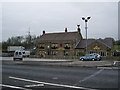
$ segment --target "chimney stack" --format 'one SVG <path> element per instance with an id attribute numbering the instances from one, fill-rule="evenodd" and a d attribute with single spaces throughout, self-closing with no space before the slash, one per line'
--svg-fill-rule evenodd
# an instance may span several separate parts
<path id="1" fill-rule="evenodd" d="M 67 32 L 67 28 L 65 28 L 65 32 Z"/>
<path id="2" fill-rule="evenodd" d="M 45 31 L 43 31 L 43 36 L 45 33 Z"/>
<path id="3" fill-rule="evenodd" d="M 80 33 L 80 25 L 77 25 L 78 28 L 77 29 L 78 33 Z"/>

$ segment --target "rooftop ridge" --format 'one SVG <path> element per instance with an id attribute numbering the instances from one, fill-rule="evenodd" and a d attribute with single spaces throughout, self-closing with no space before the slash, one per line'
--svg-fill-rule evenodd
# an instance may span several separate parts
<path id="1" fill-rule="evenodd" d="M 75 32 L 61 32 L 49 33 L 45 33 L 45 35 L 48 34 L 60 34 L 71 33 L 77 33 L 77 31 L 73 31 Z"/>

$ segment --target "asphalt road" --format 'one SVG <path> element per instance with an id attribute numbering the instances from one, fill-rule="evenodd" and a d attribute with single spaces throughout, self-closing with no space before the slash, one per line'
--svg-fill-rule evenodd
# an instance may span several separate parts
<path id="1" fill-rule="evenodd" d="M 76 89 L 101 89 L 110 88 L 114 88 L 118 89 L 119 85 L 118 80 L 119 80 L 118 75 L 119 77 L 118 69 L 108 69 L 100 68 L 102 69 L 94 68 L 76 67 L 69 67 L 55 66 L 39 65 L 41 66 L 35 65 L 27 65 L 9 64 L 3 64 L 2 67 L 2 84 L 0 84 L 1 87 L 2 85 L 2 90 L 6 90 L 11 89 L 11 90 L 15 89 L 22 90 L 36 90 L 36 89 L 38 90 L 46 88 L 61 88 L 61 89 L 65 88 L 65 90 Z"/>

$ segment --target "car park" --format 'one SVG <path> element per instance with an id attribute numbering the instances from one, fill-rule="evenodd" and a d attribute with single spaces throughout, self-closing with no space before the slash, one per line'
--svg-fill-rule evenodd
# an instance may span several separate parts
<path id="1" fill-rule="evenodd" d="M 16 59 L 20 60 L 23 60 L 23 55 L 22 51 L 16 50 L 14 53 L 13 60 L 18 60 Z"/>
<path id="2" fill-rule="evenodd" d="M 96 53 L 91 53 L 93 54 L 88 54 L 84 56 L 82 56 L 81 55 L 80 60 L 84 61 L 82 60 L 93 60 L 93 61 L 97 60 L 97 61 L 101 60 L 101 56 L 100 55 Z"/>

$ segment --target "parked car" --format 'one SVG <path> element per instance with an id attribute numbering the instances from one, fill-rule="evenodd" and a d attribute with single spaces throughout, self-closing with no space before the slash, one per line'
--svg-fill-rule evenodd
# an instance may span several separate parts
<path id="1" fill-rule="evenodd" d="M 22 51 L 16 50 L 14 53 L 13 60 L 20 59 L 18 60 L 23 60 L 23 55 Z"/>
<path id="2" fill-rule="evenodd" d="M 81 61 L 86 60 L 94 60 L 92 61 L 97 60 L 99 60 L 97 61 L 101 60 L 101 56 L 100 55 L 96 53 L 91 53 L 93 54 L 88 54 L 85 56 L 80 57 L 80 60 L 83 60 Z"/>
<path id="3" fill-rule="evenodd" d="M 101 55 L 96 53 L 92 53 L 91 55 L 97 55 L 97 59 L 100 60 L 102 59 Z"/>
<path id="4" fill-rule="evenodd" d="M 22 53 L 23 53 L 23 57 L 29 57 L 30 55 L 30 51 L 23 50 Z"/>

